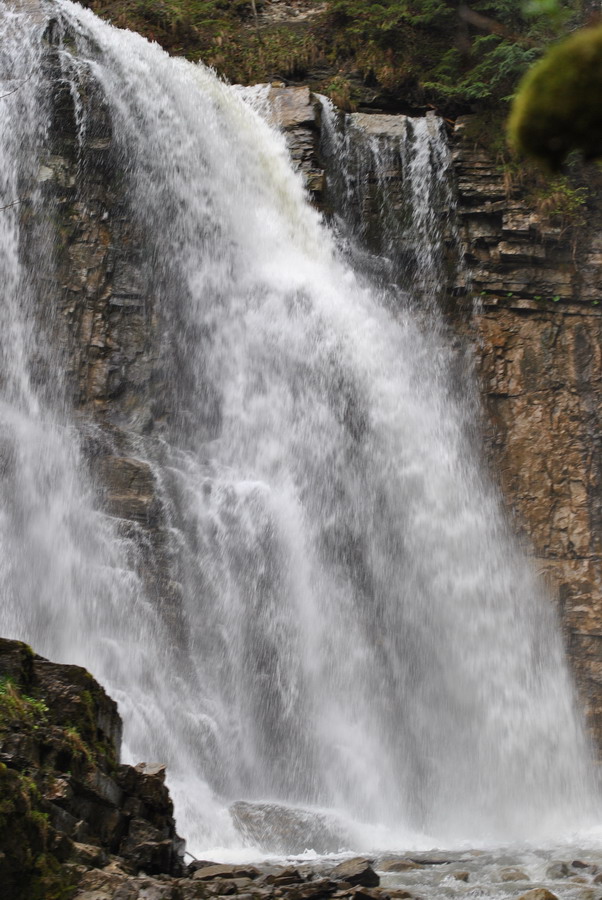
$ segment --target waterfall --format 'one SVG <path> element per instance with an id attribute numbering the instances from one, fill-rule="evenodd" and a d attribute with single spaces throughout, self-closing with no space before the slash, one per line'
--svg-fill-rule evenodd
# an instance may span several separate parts
<path id="1" fill-rule="evenodd" d="M 168 762 L 180 829 L 195 849 L 241 843 L 226 807 L 239 799 L 326 810 L 345 826 L 352 849 L 468 841 L 546 840 L 588 826 L 595 803 L 590 761 L 553 613 L 530 564 L 515 545 L 470 440 L 474 402 L 453 387 L 454 354 L 433 302 L 416 311 L 417 298 L 441 291 L 444 243 L 435 206 L 446 194 L 444 134 L 433 119 L 408 124 L 394 148 L 378 136 L 371 148 L 377 195 L 387 193 L 387 153 L 405 154 L 403 191 L 410 218 L 398 233 L 388 206 L 385 243 L 367 271 L 345 252 L 309 202 L 288 157 L 285 141 L 241 96 L 204 67 L 173 58 L 135 34 L 115 29 L 68 0 L 49 4 L 1 4 L 0 109 L 3 304 L 1 309 L 0 634 L 26 640 L 46 656 L 87 665 L 121 704 L 128 756 Z M 55 265 L 51 212 L 39 191 L 56 86 L 71 95 L 83 148 L 92 92 L 101 97 L 111 123 L 113 160 L 130 214 L 145 238 L 145 275 L 158 308 L 167 412 L 151 433 L 130 435 L 140 458 L 152 466 L 166 519 L 166 574 L 179 588 L 178 626 L 163 618 L 140 574 L 145 564 L 135 540 L 99 509 L 96 474 L 82 449 L 82 426 L 71 410 L 53 314 L 44 307 L 44 272 Z M 340 176 L 346 197 L 364 176 L 357 158 Z M 407 264 L 411 275 L 400 294 L 394 274 Z M 47 65 L 51 47 L 59 68 Z M 395 258 L 397 232 L 404 252 Z"/>
<path id="2" fill-rule="evenodd" d="M 352 256 L 353 266 L 368 272 L 373 283 L 402 286 L 423 307 L 430 307 L 441 299 L 450 278 L 454 253 L 446 253 L 446 242 L 459 254 L 459 242 L 452 213 L 456 205 L 450 176 L 451 162 L 443 120 L 431 113 L 422 118 L 376 114 L 340 114 L 327 97 L 321 97 L 321 152 L 328 165 L 327 202 L 333 211 L 336 228 Z"/>

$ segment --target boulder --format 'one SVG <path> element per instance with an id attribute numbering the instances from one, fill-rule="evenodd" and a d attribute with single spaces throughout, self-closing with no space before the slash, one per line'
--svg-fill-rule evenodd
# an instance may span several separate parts
<path id="1" fill-rule="evenodd" d="M 258 878 L 261 874 L 260 870 L 253 866 L 220 864 L 210 864 L 196 869 L 193 874 L 194 880 L 207 881 L 212 881 L 218 879 L 230 879 L 245 878 L 254 879 Z"/>
<path id="2" fill-rule="evenodd" d="M 499 877 L 501 882 L 524 881 L 530 881 L 529 877 L 520 869 L 513 867 L 500 869 Z"/>
<path id="3" fill-rule="evenodd" d="M 570 869 L 567 863 L 560 861 L 555 861 L 549 865 L 546 871 L 546 878 L 553 880 L 557 880 L 568 877 L 569 875 L 573 874 Z"/>
<path id="4" fill-rule="evenodd" d="M 319 898 L 329 897 L 336 891 L 338 886 L 337 882 L 329 879 L 318 879 L 294 887 L 286 891 L 286 896 L 287 900 L 319 900 Z"/>
<path id="5" fill-rule="evenodd" d="M 356 887 L 352 887 L 343 893 L 342 896 L 351 900 L 384 900 L 391 897 L 391 895 L 388 891 L 384 892 L 379 889 L 358 886 Z M 407 897 L 412 896 L 407 892 L 402 892 Z"/>
<path id="6" fill-rule="evenodd" d="M 274 871 L 261 876 L 261 883 L 268 885 L 281 886 L 300 883 L 304 880 L 298 869 L 290 866 L 285 868 L 280 868 Z"/>
<path id="7" fill-rule="evenodd" d="M 101 868 L 108 864 L 109 859 L 106 852 L 102 848 L 95 845 L 73 842 L 72 859 L 88 868 Z"/>
<path id="8" fill-rule="evenodd" d="M 307 86 L 292 87 L 283 87 L 271 85 L 269 95 L 269 99 L 274 123 L 286 130 L 301 126 L 310 126 L 317 127 L 317 112 L 316 103 Z"/>
<path id="9" fill-rule="evenodd" d="M 22 688 L 29 685 L 32 679 L 34 654 L 29 646 L 22 642 L 0 638 L 0 678 L 9 679 Z"/>
<path id="10" fill-rule="evenodd" d="M 380 879 L 372 867 L 370 860 L 361 857 L 357 857 L 341 862 L 331 873 L 331 877 L 336 880 L 347 882 L 352 885 L 360 885 L 366 887 L 377 887 L 380 883 Z"/>
<path id="11" fill-rule="evenodd" d="M 317 854 L 335 853 L 348 845 L 348 840 L 344 827 L 334 818 L 324 813 L 302 808 L 291 807 L 273 803 L 255 803 L 238 801 L 229 808 L 235 826 L 248 843 L 257 845 L 267 852 L 286 854 L 302 853 L 306 850 L 314 850 Z"/>
<path id="12" fill-rule="evenodd" d="M 545 888 L 536 888 L 526 892 L 519 897 L 518 900 L 560 900 L 557 896 Z"/>
<path id="13" fill-rule="evenodd" d="M 585 871 L 592 873 L 598 872 L 598 867 L 596 864 L 577 859 L 571 862 L 571 867 L 578 870 Z"/>
<path id="14" fill-rule="evenodd" d="M 397 873 L 424 868 L 423 864 L 414 861 L 410 859 L 387 859 L 380 862 L 377 867 L 380 871 L 388 873 Z"/>
<path id="15" fill-rule="evenodd" d="M 207 867 L 217 865 L 214 861 L 202 860 L 195 859 L 187 866 L 186 872 L 190 877 L 198 870 Z"/>

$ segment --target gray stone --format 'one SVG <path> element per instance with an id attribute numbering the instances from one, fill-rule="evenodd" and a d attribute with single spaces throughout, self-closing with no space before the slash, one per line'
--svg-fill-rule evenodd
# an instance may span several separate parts
<path id="1" fill-rule="evenodd" d="M 501 882 L 524 881 L 530 881 L 529 877 L 520 869 L 513 867 L 500 869 L 499 877 Z"/>
<path id="2" fill-rule="evenodd" d="M 317 126 L 317 120 L 316 105 L 308 87 L 304 86 L 298 87 L 282 87 L 270 86 L 269 101 L 271 106 L 273 121 L 280 127 L 288 130 L 297 127 L 307 125 Z"/>
<path id="3" fill-rule="evenodd" d="M 332 870 L 331 877 L 336 880 L 345 881 L 353 885 L 359 885 L 367 887 L 377 887 L 380 883 L 379 877 L 372 867 L 371 861 L 365 858 L 357 857 L 345 861 L 341 863 Z"/>
<path id="4" fill-rule="evenodd" d="M 253 866 L 219 864 L 215 864 L 199 868 L 194 871 L 193 878 L 202 881 L 212 881 L 216 879 L 228 879 L 243 878 L 256 879 L 261 875 L 261 871 Z"/>
<path id="5" fill-rule="evenodd" d="M 546 873 L 546 877 L 550 879 L 555 880 L 566 878 L 572 874 L 567 863 L 560 861 L 556 861 L 547 867 Z M 537 900 L 537 898 L 533 899 Z"/>
<path id="6" fill-rule="evenodd" d="M 453 873 L 452 872 L 452 876 L 456 881 L 468 882 L 471 874 L 467 871 L 458 871 Z"/>
<path id="7" fill-rule="evenodd" d="M 353 113 L 349 118 L 353 126 L 368 134 L 376 136 L 397 137 L 402 137 L 405 135 L 407 126 L 407 116 L 401 115 L 367 114 Z"/>
<path id="8" fill-rule="evenodd" d="M 410 859 L 397 859 L 387 859 L 379 861 L 377 868 L 379 870 L 387 873 L 392 872 L 403 872 L 423 868 L 423 864 L 414 861 Z"/>
<path id="9" fill-rule="evenodd" d="M 560 900 L 557 896 L 545 888 L 535 888 L 521 895 L 517 900 Z"/>
<path id="10" fill-rule="evenodd" d="M 333 817 L 311 810 L 270 803 L 252 803 L 240 801 L 229 807 L 235 827 L 250 843 L 258 845 L 265 851 L 276 853 L 301 853 L 309 849 L 321 854 L 338 851 L 347 844 L 347 837 L 343 826 Z"/>
<path id="11" fill-rule="evenodd" d="M 73 845 L 72 858 L 77 862 L 86 865 L 87 867 L 102 868 L 108 863 L 108 855 L 102 848 L 94 845 L 74 842 Z"/>

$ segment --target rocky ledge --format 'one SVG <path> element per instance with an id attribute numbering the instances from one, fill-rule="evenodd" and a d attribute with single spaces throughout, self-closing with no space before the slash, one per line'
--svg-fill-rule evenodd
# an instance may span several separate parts
<path id="1" fill-rule="evenodd" d="M 74 895 L 79 882 L 92 870 L 112 867 L 131 876 L 139 873 L 177 875 L 183 873 L 182 856 L 185 843 L 176 835 L 172 804 L 165 783 L 165 766 L 141 764 L 135 767 L 119 764 L 121 724 L 115 703 L 87 671 L 77 666 L 55 664 L 37 655 L 24 643 L 0 639 L 0 880 L 2 900 L 64 900 Z"/>

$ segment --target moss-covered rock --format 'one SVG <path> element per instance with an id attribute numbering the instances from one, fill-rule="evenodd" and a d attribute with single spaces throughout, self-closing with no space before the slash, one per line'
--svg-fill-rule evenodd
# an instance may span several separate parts
<path id="1" fill-rule="evenodd" d="M 5 900 L 66 900 L 74 893 L 75 885 L 72 870 L 62 865 L 60 849 L 61 841 L 49 824 L 49 816 L 43 809 L 43 800 L 33 779 L 26 775 L 15 771 L 0 762 L 0 882 Z"/>
<path id="2" fill-rule="evenodd" d="M 571 150 L 580 150 L 586 159 L 602 156 L 602 108 L 600 104 L 600 95 L 602 91 L 602 26 L 580 30 L 549 50 L 542 60 L 531 69 L 522 82 L 515 100 L 509 122 L 509 139 L 515 148 L 541 161 L 556 171 Z"/>
<path id="3" fill-rule="evenodd" d="M 178 874 L 181 868 L 182 841 L 176 836 L 172 802 L 164 782 L 166 767 L 141 765 L 135 768 L 118 764 L 121 723 L 115 703 L 87 671 L 77 666 L 55 664 L 38 656 L 24 643 L 0 639 L 0 894 L 3 900 L 69 900 L 85 870 L 104 866 L 113 853 L 134 873 L 143 867 L 147 872 Z"/>

